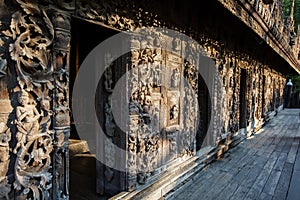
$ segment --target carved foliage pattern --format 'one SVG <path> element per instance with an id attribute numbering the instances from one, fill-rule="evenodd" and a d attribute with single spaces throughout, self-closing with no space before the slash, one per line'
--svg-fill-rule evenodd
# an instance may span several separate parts
<path id="1" fill-rule="evenodd" d="M 22 8 L 22 10 L 17 11 L 12 14 L 10 24 L 5 31 L 2 31 L 5 41 L 9 44 L 8 47 L 10 55 L 10 59 L 15 62 L 15 67 L 18 77 L 18 82 L 21 88 L 32 90 L 34 86 L 39 87 L 46 80 L 51 80 L 51 75 L 53 71 L 50 60 L 51 60 L 50 47 L 53 41 L 54 33 L 53 26 L 49 18 L 46 10 L 33 3 L 24 2 L 21 0 L 15 0 Z"/>
<path id="2" fill-rule="evenodd" d="M 20 0 L 16 0 L 15 2 L 18 9 L 12 13 L 11 18 L 1 26 L 0 45 L 0 77 L 6 74 L 6 70 L 8 63 L 10 66 L 12 80 L 15 84 L 11 94 L 15 117 L 13 121 L 14 128 L 12 132 L 12 144 L 11 148 L 16 155 L 15 159 L 9 161 L 10 163 L 14 162 L 14 177 L 13 186 L 15 190 L 15 198 L 38 199 L 49 199 L 51 194 L 50 191 L 55 186 L 62 188 L 63 194 L 54 193 L 59 196 L 54 198 L 65 198 L 67 187 L 67 182 L 65 177 L 62 184 L 52 180 L 60 176 L 66 176 L 63 168 L 67 162 L 58 152 L 66 151 L 68 136 L 69 132 L 62 129 L 58 130 L 54 129 L 54 125 L 62 127 L 63 126 L 69 125 L 68 100 L 68 73 L 67 64 L 68 56 L 67 52 L 69 47 L 68 41 L 69 35 L 62 31 L 56 31 L 55 27 L 65 28 L 69 31 L 70 27 L 62 26 L 67 23 L 67 19 L 62 20 L 56 17 L 52 22 L 50 15 L 54 13 L 48 8 L 38 5 L 38 4 Z M 9 155 L 4 154 L 4 148 L 10 139 L 3 136 L 4 132 L 8 135 L 9 130 L 6 132 L 1 125 L 1 147 L 3 151 L 3 160 L 0 164 L 7 163 L 4 159 L 9 159 Z M 1 176 L 1 188 L 6 185 L 9 188 L 6 178 Z M 8 194 L 4 188 L 0 190 L 7 199 Z M 64 110 L 66 116 L 59 115 L 60 110 Z M 53 175 L 53 168 L 57 170 Z M 14 103 L 14 98 L 19 101 Z M 53 151 L 55 151 L 53 160 Z M 55 163 L 51 163 L 54 159 Z"/>
<path id="3" fill-rule="evenodd" d="M 120 30 L 132 30 L 139 27 L 150 25 L 158 26 L 160 23 L 152 13 L 142 9 L 136 2 L 130 1 L 121 1 L 107 2 L 98 0 L 94 1 L 81 0 L 76 2 L 76 11 L 78 16 L 88 19 L 103 23 L 116 28 Z M 143 2 L 139 2 L 140 5 Z"/>
<path id="4" fill-rule="evenodd" d="M 53 26 L 48 16 L 47 10 L 35 4 L 22 1 L 23 0 L 15 0 L 20 8 L 12 14 L 10 20 L 1 27 L 1 39 L 0 37 L 1 49 L 0 58 L 1 75 L 5 74 L 6 65 L 14 66 L 16 77 L 11 77 L 16 79 L 17 85 L 13 90 L 12 95 L 18 99 L 18 103 L 15 107 L 15 119 L 13 123 L 16 128 L 16 132 L 12 133 L 13 137 L 12 149 L 16 156 L 14 166 L 14 179 L 13 186 L 18 197 L 38 199 L 43 198 L 50 198 L 48 190 L 52 187 L 51 160 L 50 154 L 53 149 L 53 131 L 51 125 L 52 112 L 50 108 L 51 96 L 53 88 L 52 77 L 53 71 L 51 60 L 50 48 L 54 37 L 54 31 Z M 6 141 L 3 136 L 3 143 Z"/>

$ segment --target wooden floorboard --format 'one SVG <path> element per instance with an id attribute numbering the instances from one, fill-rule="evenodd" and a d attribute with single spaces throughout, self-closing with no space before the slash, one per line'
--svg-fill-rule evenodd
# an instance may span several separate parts
<path id="1" fill-rule="evenodd" d="M 198 178 L 193 178 L 172 194 L 172 197 L 167 199 L 184 199 L 188 200 L 192 199 L 217 200 L 252 200 L 256 199 L 269 200 L 300 200 L 300 127 L 299 129 L 300 120 L 299 115 L 300 109 L 296 109 L 288 110 L 286 109 L 281 112 L 261 129 L 258 133 L 240 143 L 239 145 L 225 153 L 221 159 L 217 160 L 194 176 Z"/>

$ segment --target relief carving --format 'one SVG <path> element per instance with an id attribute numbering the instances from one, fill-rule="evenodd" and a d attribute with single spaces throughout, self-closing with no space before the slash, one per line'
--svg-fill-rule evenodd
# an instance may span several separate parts
<path id="1" fill-rule="evenodd" d="M 56 72 L 55 75 L 55 95 L 56 93 L 55 98 L 56 106 L 54 109 L 55 126 L 58 127 L 65 127 L 70 125 L 70 109 L 68 103 L 69 105 L 69 89 L 68 87 L 69 79 L 67 71 L 63 69 L 60 69 L 62 70 Z"/>
<path id="2" fill-rule="evenodd" d="M 0 52 L 0 78 L 1 78 L 7 74 L 6 69 L 7 71 L 7 60 L 2 58 L 1 57 L 1 50 Z M 2 47 L 1 42 L 1 38 L 0 41 L 0 51 L 1 49 L 1 45 Z"/>
<path id="3" fill-rule="evenodd" d="M 9 47 L 10 57 L 12 61 L 15 61 L 15 67 L 18 77 L 18 82 L 21 88 L 32 90 L 34 86 L 39 86 L 47 80 L 51 80 L 51 75 L 53 71 L 52 67 L 50 63 L 51 59 L 50 46 L 52 43 L 54 36 L 54 29 L 45 9 L 39 7 L 35 4 L 20 0 L 16 0 L 23 10 L 21 11 L 17 11 L 12 14 L 10 25 L 7 30 L 1 32 L 6 36 Z"/>
<path id="4" fill-rule="evenodd" d="M 14 164 L 14 179 L 13 186 L 15 190 L 14 194 L 14 198 L 21 199 L 51 199 L 57 192 L 50 192 L 57 189 L 52 187 L 53 177 L 65 172 L 57 172 L 65 169 L 61 168 L 64 162 L 59 160 L 59 152 L 53 152 L 54 145 L 67 146 L 66 141 L 69 134 L 63 131 L 63 138 L 59 132 L 53 130 L 53 121 L 58 125 L 65 126 L 70 124 L 69 118 L 68 99 L 68 83 L 67 71 L 60 77 L 54 74 L 67 66 L 68 58 L 66 51 L 69 47 L 70 35 L 65 31 L 55 31 L 53 24 L 70 30 L 70 24 L 65 17 L 67 15 L 58 14 L 53 22 L 49 19 L 49 15 L 53 14 L 52 10 L 36 3 L 21 0 L 17 0 L 12 3 L 19 9 L 11 15 L 8 22 L 1 26 L 0 51 L 0 77 L 6 74 L 7 64 L 9 63 L 13 83 L 12 96 L 17 94 L 18 104 L 16 106 L 12 97 L 12 104 L 15 109 L 12 114 L 14 117 L 13 126 L 15 127 L 12 136 L 14 139 L 11 145 L 12 152 L 16 154 L 16 160 L 10 160 L 12 167 Z M 8 184 L 4 179 L 0 181 L 2 187 L 2 183 Z M 61 48 L 57 51 L 53 51 L 53 48 Z M 4 60 L 3 55 L 9 55 Z M 55 172 L 49 171 L 55 168 Z M 6 190 L 1 188 L 1 192 Z M 54 163 L 57 165 L 53 167 Z"/>
<path id="5" fill-rule="evenodd" d="M 11 185 L 8 183 L 7 176 L 7 172 L 9 167 L 10 151 L 9 153 L 10 146 L 9 148 L 9 143 L 11 139 L 11 134 L 9 129 L 5 124 L 4 122 L 0 122 L 0 170 L 0 198 L 3 199 L 9 199 L 9 193 L 11 189 Z"/>
<path id="6" fill-rule="evenodd" d="M 30 104 L 28 91 L 22 90 L 18 93 L 18 100 L 19 104 L 16 108 L 16 117 L 15 122 L 17 129 L 16 137 L 17 143 L 13 151 L 17 156 L 15 164 L 15 178 L 14 187 L 17 191 L 18 196 L 22 196 L 26 198 L 32 198 L 36 199 L 43 198 L 49 198 L 49 190 L 52 185 L 52 176 L 49 170 L 51 167 L 51 158 L 50 154 L 53 149 L 53 132 L 48 129 L 49 125 L 47 120 L 49 113 L 49 109 L 45 98 L 43 101 L 44 105 L 40 106 L 43 112 L 39 112 L 36 107 L 36 102 L 32 100 Z"/>
<path id="7" fill-rule="evenodd" d="M 16 118 L 15 123 L 17 127 L 18 132 L 17 130 L 16 136 L 17 140 L 17 144 L 14 150 L 15 155 L 16 154 L 20 147 L 24 150 L 24 145 L 29 141 L 31 141 L 34 136 L 35 135 L 39 133 L 39 118 L 41 117 L 40 113 L 36 109 L 35 105 L 29 104 L 29 97 L 28 93 L 24 90 L 19 93 L 18 97 L 18 101 L 20 105 L 16 107 Z"/>
<path id="8" fill-rule="evenodd" d="M 180 74 L 178 69 L 177 68 L 173 70 L 171 80 L 171 87 L 174 88 L 178 88 L 180 79 Z"/>
<path id="9" fill-rule="evenodd" d="M 158 26 L 161 22 L 156 18 L 158 17 L 147 10 L 142 9 L 136 2 L 130 1 L 114 1 L 114 3 L 109 3 L 102 1 L 97 0 L 89 1 L 85 0 L 76 1 L 76 7 L 77 15 L 86 19 L 97 21 L 118 29 L 121 30 L 133 30 L 138 27 L 147 26 L 151 25 Z M 143 4 L 143 2 L 138 2 L 138 4 Z M 134 9 L 139 8 L 140 9 Z"/>

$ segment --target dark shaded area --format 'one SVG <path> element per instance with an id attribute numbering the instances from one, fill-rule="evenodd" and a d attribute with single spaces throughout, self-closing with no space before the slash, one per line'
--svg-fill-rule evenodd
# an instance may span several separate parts
<path id="1" fill-rule="evenodd" d="M 99 44 L 106 39 L 113 35 L 118 33 L 117 31 L 101 26 L 73 17 L 71 21 L 72 23 L 71 52 L 70 69 L 69 73 L 70 77 L 70 106 L 72 109 L 72 95 L 73 85 L 75 81 L 77 73 L 82 63 L 88 54 Z M 76 130 L 73 119 L 72 118 L 71 130 L 71 134 L 70 139 L 80 139 Z"/>

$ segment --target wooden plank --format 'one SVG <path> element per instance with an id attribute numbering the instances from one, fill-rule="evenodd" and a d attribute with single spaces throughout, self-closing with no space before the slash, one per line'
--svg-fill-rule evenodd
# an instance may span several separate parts
<path id="1" fill-rule="evenodd" d="M 295 200 L 299 199 L 300 183 L 300 178 L 299 180 L 300 175 L 300 171 L 297 170 L 293 172 L 291 181 L 290 186 L 288 192 L 287 200 Z"/>
<path id="2" fill-rule="evenodd" d="M 246 199 L 279 199 L 284 200 L 286 196 L 293 168 L 293 164 L 298 157 L 297 153 L 299 146 L 300 129 L 294 115 L 287 115 L 286 113 L 273 119 L 271 124 L 264 127 L 264 131 L 260 134 L 256 134 L 250 139 L 244 141 L 234 148 L 229 150 L 221 159 L 212 163 L 209 167 L 212 167 L 207 171 L 203 170 L 203 175 L 189 183 L 187 188 L 183 190 L 176 196 L 172 199 L 218 199 L 216 200 L 225 199 L 237 200 Z"/>
<path id="3" fill-rule="evenodd" d="M 260 200 L 272 200 L 272 195 L 262 192 L 259 197 Z"/>
<path id="4" fill-rule="evenodd" d="M 205 171 L 205 175 L 198 179 L 195 179 L 188 189 L 183 191 L 180 193 L 178 193 L 174 194 L 174 199 L 191 198 L 192 195 L 201 190 L 207 190 L 207 185 L 211 185 L 213 180 L 216 178 L 221 178 L 224 174 L 219 173 L 219 171 L 215 168 L 209 168 Z"/>
<path id="5" fill-rule="evenodd" d="M 299 146 L 298 151 L 295 162 L 294 167 L 294 172 L 295 170 L 298 171 L 296 170 L 300 171 L 300 148 Z"/>
<path id="6" fill-rule="evenodd" d="M 294 163 L 296 158 L 296 156 L 298 149 L 299 143 L 299 139 L 294 138 L 294 140 L 290 149 L 289 154 L 288 152 L 287 162 L 290 163 Z"/>
<path id="7" fill-rule="evenodd" d="M 267 182 L 264 187 L 263 192 L 270 195 L 273 195 L 275 191 L 276 187 L 281 175 L 281 173 L 283 169 L 287 156 L 287 154 L 285 153 L 281 153 L 273 169 Z"/>
<path id="8" fill-rule="evenodd" d="M 244 198 L 250 189 L 250 187 L 245 187 L 247 186 L 240 185 L 230 198 L 230 200 L 240 200 Z"/>
<path id="9" fill-rule="evenodd" d="M 222 189 L 226 187 L 226 184 L 227 186 L 229 181 L 233 176 L 233 175 L 229 173 L 225 173 L 225 175 L 220 179 L 216 182 L 215 183 L 215 184 L 210 186 L 210 190 L 205 193 L 204 194 L 203 199 L 214 199 L 218 196 Z M 200 198 L 196 198 L 194 199 L 198 199 Z"/>
<path id="10" fill-rule="evenodd" d="M 245 200 L 246 199 L 255 199 L 259 196 L 263 189 L 263 188 L 267 181 L 269 177 L 273 167 L 277 160 L 279 155 L 279 153 L 275 151 L 276 152 L 273 152 L 263 169 L 255 181 L 253 185 L 246 196 Z"/>
<path id="11" fill-rule="evenodd" d="M 199 199 L 199 197 L 204 198 L 202 197 L 210 191 L 211 191 L 213 187 L 216 187 L 217 183 L 216 184 L 216 180 L 221 180 L 225 175 L 225 179 L 227 175 L 228 176 L 229 175 L 224 172 L 219 172 L 217 175 L 207 182 L 202 182 L 203 187 L 200 188 L 196 187 L 196 190 L 187 198 L 190 200 L 196 199 L 195 200 Z M 186 198 L 187 197 L 181 196 L 182 197 L 178 199 Z"/>
<path id="12" fill-rule="evenodd" d="M 213 198 L 215 200 L 225 200 L 230 199 L 230 198 L 237 189 L 239 185 L 239 184 L 235 182 L 231 182 L 233 183 L 227 185 L 219 194 L 219 195 Z"/>
<path id="13" fill-rule="evenodd" d="M 290 181 L 293 169 L 293 164 L 289 163 L 286 162 L 283 169 L 278 183 L 275 190 L 273 197 L 274 200 L 282 200 L 286 198 L 287 193 L 289 186 Z"/>

